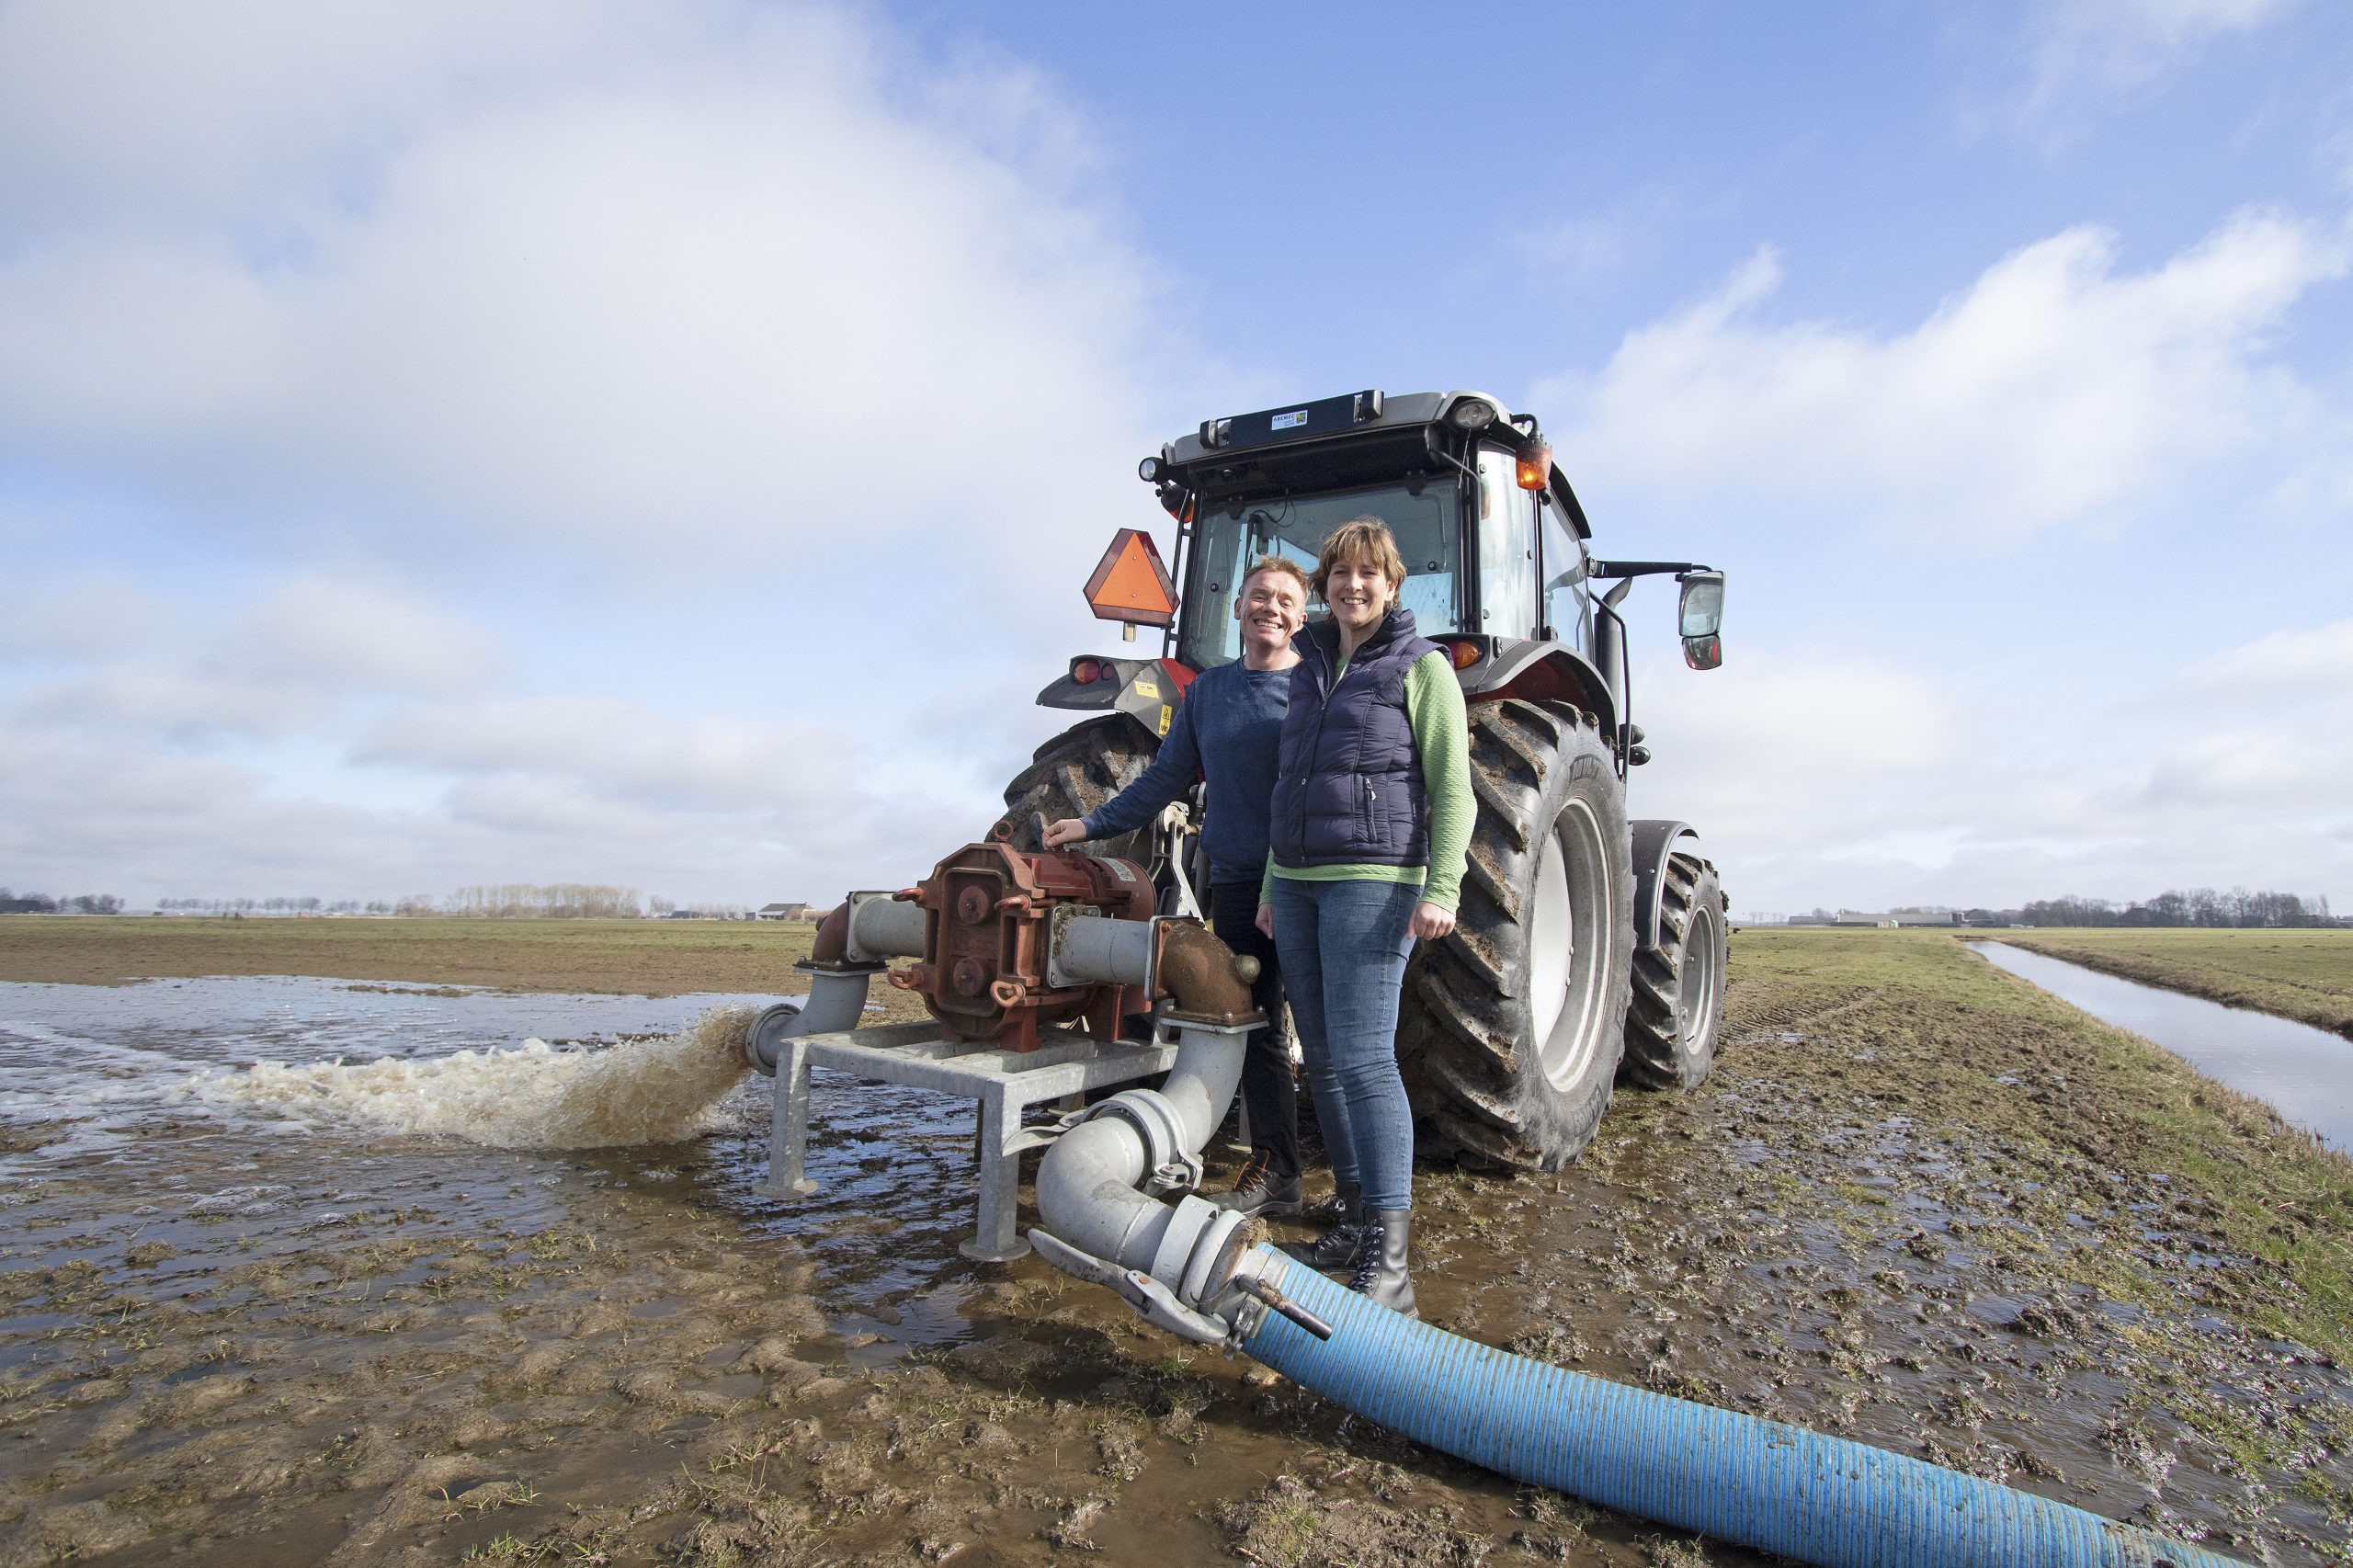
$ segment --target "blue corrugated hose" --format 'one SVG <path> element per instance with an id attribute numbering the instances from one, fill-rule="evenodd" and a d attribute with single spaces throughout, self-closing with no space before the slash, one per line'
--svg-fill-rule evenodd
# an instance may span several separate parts
<path id="1" fill-rule="evenodd" d="M 1305 1388 L 1422 1444 L 1524 1482 L 1544 1485 L 1626 1513 L 1831 1568 L 2245 1568 L 2235 1561 L 2064 1505 L 1881 1449 L 1547 1366 L 1403 1317 L 1262 1246 L 1268 1280 L 1336 1329 L 1324 1342 L 1273 1312 L 1242 1346 L 1249 1355 Z"/>

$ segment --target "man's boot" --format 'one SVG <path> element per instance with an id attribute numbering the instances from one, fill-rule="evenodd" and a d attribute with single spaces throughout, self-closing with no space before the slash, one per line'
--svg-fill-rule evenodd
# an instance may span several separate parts
<path id="1" fill-rule="evenodd" d="M 1357 1259 L 1349 1288 L 1405 1316 L 1419 1317 L 1408 1268 L 1410 1210 L 1372 1211 L 1366 1216 L 1363 1244 Z"/>
<path id="2" fill-rule="evenodd" d="M 1342 1186 L 1336 1193 L 1338 1220 L 1324 1237 L 1311 1243 L 1287 1244 L 1282 1250 L 1319 1269 L 1334 1270 L 1350 1267 L 1358 1261 L 1366 1235 L 1358 1187 Z"/>
<path id="3" fill-rule="evenodd" d="M 1295 1174 L 1279 1179 L 1272 1175 L 1268 1153 L 1255 1149 L 1237 1178 L 1233 1190 L 1210 1199 L 1214 1206 L 1250 1216 L 1287 1217 L 1298 1214 L 1302 1207 L 1301 1178 Z"/>

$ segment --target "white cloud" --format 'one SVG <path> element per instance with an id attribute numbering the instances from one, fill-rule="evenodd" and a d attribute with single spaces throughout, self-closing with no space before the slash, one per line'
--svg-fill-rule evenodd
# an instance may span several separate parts
<path id="1" fill-rule="evenodd" d="M 298 7 L 250 6 L 214 38 L 180 12 L 10 11 L 0 190 L 23 193 L 31 220 L 0 257 L 0 448 L 21 459 L 142 470 L 225 506 L 265 494 L 377 494 L 382 528 L 440 516 L 668 561 L 768 556 L 807 540 L 926 528 L 977 494 L 1017 540 L 1121 490 L 1144 424 L 1124 367 L 1150 337 L 1148 270 L 1065 186 L 1072 137 L 1034 80 L 960 68 L 915 111 L 872 34 L 830 12 L 710 0 L 691 6 L 365 7 L 313 17 Z M 962 125 L 932 116 L 970 115 L 1006 157 L 984 154 Z"/>
<path id="2" fill-rule="evenodd" d="M 2025 43 L 2029 75 L 2023 97 L 2029 114 L 2047 115 L 2086 95 L 2106 96 L 2145 85 L 2176 68 L 2215 40 L 2256 29 L 2291 11 L 2300 0 L 2052 0 L 2039 8 L 2027 27 Z"/>
<path id="3" fill-rule="evenodd" d="M 803 896 L 911 876 L 989 822 L 1001 783 L 1055 720 L 1028 703 L 1086 627 L 1075 586 L 1111 525 L 1160 520 L 1132 473 L 1192 363 L 1157 332 L 1157 284 L 1094 167 L 1094 139 L 1040 73 L 976 52 L 938 62 L 870 11 L 737 0 L 311 6 L 235 0 L 199 17 L 171 5 L 0 9 L 0 524 L 44 566 L 0 584 L 0 867 L 18 884 L 165 893 L 396 894 L 482 881 L 615 880 L 691 898 Z M 135 635 L 82 635 L 85 619 L 142 611 Z"/>
<path id="4" fill-rule="evenodd" d="M 1824 321 L 1779 325 L 1760 319 L 1780 281 L 1779 263 L 1768 250 L 1741 267 L 1714 296 L 1656 325 L 1631 333 L 1597 375 L 1563 378 L 1537 389 L 1540 405 L 1566 408 L 1567 458 L 1586 486 L 1617 483 L 1671 494 L 1723 490 L 1801 497 L 1902 529 L 1991 543 L 2009 542 L 2058 525 L 2106 518 L 2207 460 L 2307 422 L 2313 415 L 2302 389 L 2264 358 L 2285 311 L 2316 284 L 2344 270 L 2342 246 L 2302 222 L 2248 212 L 2153 271 L 2120 272 L 2114 238 L 2092 227 L 2070 230 L 2006 256 L 1911 330 L 1885 337 Z"/>
<path id="5" fill-rule="evenodd" d="M 2005 678 L 1962 697 L 1932 667 L 1872 667 L 1836 653 L 1744 654 L 1717 674 L 1694 679 L 1665 666 L 1642 673 L 1645 726 L 1657 760 L 1634 778 L 1636 810 L 1693 821 L 1722 865 L 1736 909 L 1781 911 L 1931 903 L 2001 907 L 2067 892 L 2128 901 L 2175 887 L 2250 885 L 2337 898 L 2353 883 L 2353 809 L 2341 782 L 2353 775 L 2353 621 L 2268 635 L 2180 670 L 2130 665 L 2081 672 L 2052 665 L 2030 692 Z"/>

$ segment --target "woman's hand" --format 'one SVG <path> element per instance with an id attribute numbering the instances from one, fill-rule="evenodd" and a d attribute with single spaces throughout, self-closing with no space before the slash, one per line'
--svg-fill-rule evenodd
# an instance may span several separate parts
<path id="1" fill-rule="evenodd" d="M 1423 901 L 1416 904 L 1410 920 L 1410 929 L 1413 936 L 1423 940 L 1435 940 L 1444 937 L 1455 928 L 1456 921 L 1454 914 L 1430 902 Z"/>
<path id="2" fill-rule="evenodd" d="M 1042 846 L 1049 851 L 1066 844 L 1083 841 L 1087 836 L 1083 820 L 1074 818 L 1066 818 L 1055 821 L 1047 826 L 1042 836 Z"/>
<path id="3" fill-rule="evenodd" d="M 1270 903 L 1262 903 L 1257 909 L 1255 920 L 1256 927 L 1271 941 L 1275 937 L 1275 930 L 1273 911 Z"/>

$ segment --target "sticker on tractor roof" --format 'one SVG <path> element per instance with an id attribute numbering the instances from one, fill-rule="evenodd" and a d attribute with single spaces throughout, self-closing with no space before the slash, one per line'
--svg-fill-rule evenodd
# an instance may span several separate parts
<path id="1" fill-rule="evenodd" d="M 1273 415 L 1270 420 L 1270 430 L 1280 430 L 1303 426 L 1308 422 L 1308 410 L 1302 409 Z"/>

